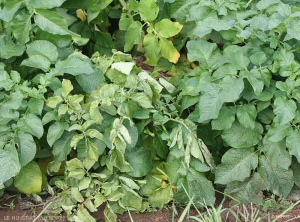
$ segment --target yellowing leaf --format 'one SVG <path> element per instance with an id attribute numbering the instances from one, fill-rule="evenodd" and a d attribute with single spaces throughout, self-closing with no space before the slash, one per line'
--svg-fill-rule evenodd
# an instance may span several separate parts
<path id="1" fill-rule="evenodd" d="M 46 102 L 46 105 L 50 107 L 51 108 L 56 108 L 56 107 L 59 103 L 63 101 L 63 99 L 59 96 L 55 96 L 53 97 L 49 97 Z"/>
<path id="2" fill-rule="evenodd" d="M 19 191 L 28 195 L 29 194 L 37 193 L 41 192 L 42 186 L 42 173 L 40 169 L 38 164 L 35 162 L 31 162 L 24 166 L 19 173 L 15 178 L 14 183 L 15 186 Z"/>
<path id="3" fill-rule="evenodd" d="M 167 59 L 171 62 L 173 63 L 177 63 L 180 56 L 179 52 L 176 49 L 172 43 L 172 42 L 164 38 L 161 38 L 159 45 L 161 49 L 162 56 Z"/>
<path id="4" fill-rule="evenodd" d="M 113 69 L 115 69 L 123 73 L 124 74 L 129 75 L 135 64 L 134 62 L 116 62 L 112 64 L 111 67 Z"/>
<path id="5" fill-rule="evenodd" d="M 168 38 L 176 35 L 180 32 L 183 27 L 183 25 L 177 22 L 172 22 L 171 20 L 167 19 L 163 19 L 155 24 L 155 29 L 161 37 Z"/>
<path id="6" fill-rule="evenodd" d="M 77 9 L 76 12 L 76 16 L 81 19 L 82 22 L 86 21 L 86 16 L 85 12 L 81 9 Z"/>
<path id="7" fill-rule="evenodd" d="M 73 89 L 73 86 L 70 80 L 64 79 L 63 78 L 62 85 L 62 95 L 65 99 Z"/>

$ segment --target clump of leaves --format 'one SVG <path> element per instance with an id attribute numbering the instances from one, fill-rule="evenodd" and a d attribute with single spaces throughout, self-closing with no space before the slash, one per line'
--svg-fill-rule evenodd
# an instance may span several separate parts
<path id="1" fill-rule="evenodd" d="M 214 167 L 212 158 L 207 148 L 196 133 L 196 127 L 193 122 L 179 118 L 178 113 L 169 95 L 169 91 L 175 91 L 174 86 L 164 79 L 156 80 L 148 73 L 135 66 L 130 56 L 118 52 L 112 57 L 102 57 L 96 54 L 92 58 L 99 70 L 105 71 L 105 76 L 109 82 L 101 85 L 99 89 L 93 91 L 85 96 L 73 94 L 71 81 L 63 80 L 61 94 L 48 98 L 46 104 L 53 109 L 48 111 L 55 114 L 56 124 L 68 126 L 61 136 L 56 138 L 55 144 L 65 141 L 69 143 L 63 151 L 60 147 L 59 152 L 63 152 L 65 158 L 71 151 L 70 147 L 76 150 L 76 157 L 70 160 L 57 158 L 50 164 L 49 169 L 54 171 L 59 169 L 60 161 L 66 161 L 66 174 L 64 180 L 55 180 L 55 185 L 62 190 L 60 195 L 63 208 L 67 213 L 70 219 L 91 217 L 88 212 L 94 212 L 101 204 L 106 203 L 105 216 L 108 221 L 116 217 L 114 213 L 122 213 L 128 210 L 145 211 L 151 206 L 161 208 L 174 198 L 181 202 L 188 201 L 183 189 L 183 185 L 188 188 L 188 192 L 195 196 L 195 201 L 201 202 L 204 198 L 210 205 L 214 203 L 214 189 L 211 182 L 205 178 L 204 173 Z M 195 189 L 195 183 L 201 184 L 201 189 Z M 72 101 L 76 101 L 75 105 Z"/>
<path id="2" fill-rule="evenodd" d="M 259 203 L 262 190 L 268 190 L 277 196 L 287 197 L 295 183 L 299 185 L 297 174 L 299 165 L 299 153 L 296 148 L 298 143 L 299 127 L 299 107 L 298 88 L 300 69 L 298 60 L 299 54 L 298 50 L 300 37 L 295 25 L 299 18 L 298 13 L 300 9 L 297 5 L 284 4 L 283 2 L 262 0 L 246 3 L 239 1 L 228 2 L 223 4 L 213 1 L 193 1 L 186 3 L 169 5 L 174 9 L 172 16 L 180 21 L 184 25 L 192 24 L 187 36 L 194 39 L 188 41 L 186 45 L 188 51 L 187 56 L 189 61 L 199 64 L 194 70 L 178 81 L 176 86 L 182 90 L 180 100 L 176 103 L 189 104 L 184 108 L 191 110 L 188 119 L 198 124 L 198 130 L 203 131 L 208 129 L 212 132 L 202 136 L 203 141 L 218 155 L 223 154 L 215 173 L 215 183 L 226 185 L 225 192 L 238 198 L 245 202 L 251 201 Z"/>

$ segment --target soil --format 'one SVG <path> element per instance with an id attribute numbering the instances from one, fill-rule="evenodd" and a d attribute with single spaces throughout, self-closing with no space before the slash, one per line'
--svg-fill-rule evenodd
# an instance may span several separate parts
<path id="1" fill-rule="evenodd" d="M 26 207 L 27 198 L 19 200 L 16 197 L 15 200 L 9 199 L 5 202 L 0 202 L 0 222 L 15 222 L 13 221 L 31 222 L 35 220 L 39 214 L 43 210 L 43 206 L 35 206 L 28 209 L 30 207 Z M 251 210 L 258 209 L 259 214 L 262 219 L 261 222 L 267 222 L 276 219 L 278 220 L 275 222 L 285 222 L 287 221 L 300 222 L 300 205 L 297 206 L 289 212 L 283 216 L 279 217 L 279 216 L 282 211 L 272 211 L 266 212 L 262 211 L 260 207 L 248 204 L 249 205 L 242 205 L 230 208 L 235 212 L 239 211 L 244 213 L 245 217 L 243 219 L 241 216 L 239 221 L 246 222 L 251 218 Z M 136 213 L 131 213 L 131 216 L 135 222 L 172 222 L 173 209 L 167 207 L 161 210 L 157 210 L 156 212 Z M 63 222 L 67 222 L 66 216 L 62 215 L 58 216 L 43 215 L 36 220 L 36 222 L 49 222 L 54 221 Z M 222 222 L 234 222 L 238 221 L 234 217 L 229 210 L 225 210 L 222 214 Z M 98 212 L 93 213 L 93 216 L 100 222 L 104 221 L 103 208 L 100 208 Z M 127 212 L 122 215 L 118 215 L 118 222 L 131 222 L 130 216 Z M 174 221 L 178 221 L 178 220 L 184 209 L 185 208 L 177 207 L 178 214 L 174 219 Z M 191 208 L 188 215 L 193 216 L 199 215 L 195 209 Z M 230 200 L 226 200 L 223 204 L 223 208 L 228 208 L 231 204 Z M 216 208 L 218 205 L 224 197 L 217 197 L 217 201 Z M 185 221 L 196 221 L 191 219 L 186 218 Z M 244 219 L 248 217 L 248 220 Z M 250 220 L 255 222 L 256 220 Z"/>

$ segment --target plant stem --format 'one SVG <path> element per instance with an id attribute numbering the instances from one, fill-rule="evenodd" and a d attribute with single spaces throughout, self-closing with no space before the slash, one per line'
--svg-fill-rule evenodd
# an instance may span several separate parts
<path id="1" fill-rule="evenodd" d="M 122 5 L 123 9 L 123 10 L 127 10 L 128 7 L 127 6 L 126 2 L 123 0 L 119 0 L 119 3 Z"/>
<path id="2" fill-rule="evenodd" d="M 33 221 L 34 222 L 35 222 L 39 219 L 37 218 L 40 218 L 44 212 L 48 209 L 53 202 L 50 202 L 50 203 L 46 205 L 46 206 L 39 214 Z"/>

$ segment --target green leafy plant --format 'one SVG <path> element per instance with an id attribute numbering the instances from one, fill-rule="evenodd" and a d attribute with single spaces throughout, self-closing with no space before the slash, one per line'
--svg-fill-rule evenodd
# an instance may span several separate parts
<path id="1" fill-rule="evenodd" d="M 187 200 L 181 185 L 186 185 L 192 195 L 196 195 L 194 200 L 200 202 L 203 198 L 210 204 L 214 204 L 214 189 L 211 182 L 205 178 L 203 173 L 214 167 L 210 154 L 203 142 L 197 137 L 194 123 L 188 120 L 180 119 L 169 95 L 164 93 L 175 89 L 172 85 L 165 80 L 156 80 L 146 72 L 136 67 L 128 55 L 117 52 L 113 57 L 101 57 L 94 55 L 93 60 L 101 71 L 106 70 L 105 75 L 110 81 L 91 93 L 85 98 L 81 95 L 72 95 L 72 84 L 66 80 L 62 81 L 61 95 L 49 97 L 46 104 L 53 109 L 49 113 L 55 112 L 55 119 L 60 119 L 62 125 L 68 125 L 62 135 L 57 137 L 56 143 L 63 141 L 70 141 L 64 150 L 60 148 L 65 157 L 71 152 L 70 147 L 76 150 L 76 157 L 66 162 L 66 179 L 56 181 L 55 185 L 62 190 L 61 197 L 61 202 L 70 219 L 78 218 L 82 220 L 89 215 L 87 209 L 91 212 L 96 211 L 101 204 L 106 203 L 105 216 L 108 221 L 116 218 L 115 213 L 122 213 L 128 210 L 142 211 L 147 210 L 150 206 L 161 208 L 174 198 L 181 202 L 185 202 Z M 60 163 L 56 157 L 48 169 L 58 170 Z M 202 183 L 202 188 L 197 190 L 193 187 L 195 183 Z M 119 62 L 120 57 L 126 57 L 126 62 Z M 143 196 L 148 197 L 148 201 L 143 201 Z M 76 104 L 71 103 L 75 97 Z M 59 161 L 67 161 L 66 158 Z M 174 152 L 173 156 L 169 152 Z"/>
<path id="2" fill-rule="evenodd" d="M 199 64 L 194 70 L 179 81 L 177 87 L 183 89 L 182 97 L 178 103 L 190 102 L 186 108 L 193 110 L 187 118 L 199 124 L 199 129 L 203 128 L 213 130 L 203 141 L 213 150 L 217 153 L 224 153 L 215 173 L 215 183 L 226 185 L 225 192 L 245 201 L 259 201 L 259 197 L 262 190 L 268 190 L 279 196 L 286 197 L 290 192 L 294 184 L 298 184 L 298 179 L 294 175 L 298 165 L 296 148 L 298 131 L 298 112 L 297 85 L 299 72 L 298 53 L 298 47 L 299 33 L 295 32 L 294 22 L 298 21 L 297 13 L 300 9 L 295 5 L 290 5 L 277 1 L 260 1 L 250 2 L 246 5 L 241 1 L 237 1 L 221 4 L 211 1 L 200 5 L 198 0 L 171 7 L 179 7 L 173 17 L 178 19 L 184 25 L 191 22 L 195 25 L 189 32 L 189 37 L 194 39 L 188 41 L 186 45 L 188 50 L 187 57 L 189 61 Z"/>
<path id="3" fill-rule="evenodd" d="M 174 46 L 170 38 L 174 38 L 181 30 L 183 26 L 179 23 L 166 18 L 161 19 L 159 12 L 160 9 L 155 0 L 148 1 L 144 0 L 138 2 L 134 1 L 128 1 L 128 4 L 124 3 L 123 9 L 125 9 L 119 21 L 119 27 L 121 31 L 125 32 L 125 41 L 124 50 L 125 52 L 130 51 L 136 43 L 138 46 L 138 50 L 145 53 L 147 59 L 144 63 L 155 66 L 160 58 L 162 57 L 174 63 L 177 63 L 180 56 L 179 52 Z M 143 29 L 143 26 L 147 26 L 146 33 Z M 137 16 L 139 20 L 136 20 Z"/>
<path id="4" fill-rule="evenodd" d="M 262 204 L 261 205 L 262 210 L 265 211 L 274 211 L 283 210 L 288 208 L 293 204 L 292 202 L 288 200 L 283 198 L 278 198 L 280 199 L 276 200 L 274 195 L 273 194 L 270 198 L 266 198 Z"/>

